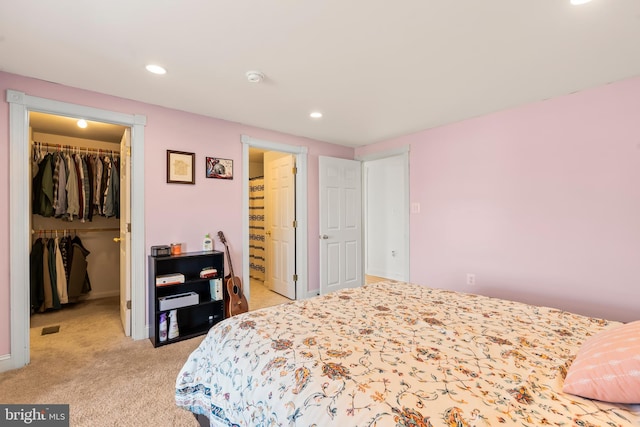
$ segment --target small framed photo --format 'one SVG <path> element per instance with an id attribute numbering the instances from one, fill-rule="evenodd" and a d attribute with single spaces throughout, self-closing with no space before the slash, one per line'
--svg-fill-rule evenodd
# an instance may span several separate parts
<path id="1" fill-rule="evenodd" d="M 167 150 L 167 183 L 195 184 L 195 153 Z"/>
<path id="2" fill-rule="evenodd" d="M 229 159 L 224 159 L 212 157 L 206 157 L 206 178 L 233 179 L 233 160 Z"/>

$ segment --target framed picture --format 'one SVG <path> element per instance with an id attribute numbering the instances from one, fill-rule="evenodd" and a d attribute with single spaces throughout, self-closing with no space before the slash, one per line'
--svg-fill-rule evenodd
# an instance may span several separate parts
<path id="1" fill-rule="evenodd" d="M 233 179 L 233 160 L 229 159 L 225 159 L 210 157 L 206 157 L 206 178 Z"/>
<path id="2" fill-rule="evenodd" d="M 195 153 L 167 150 L 167 183 L 195 184 Z"/>

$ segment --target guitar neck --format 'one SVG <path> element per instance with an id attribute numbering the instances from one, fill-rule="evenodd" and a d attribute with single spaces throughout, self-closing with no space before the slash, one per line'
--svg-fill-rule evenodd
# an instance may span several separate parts
<path id="1" fill-rule="evenodd" d="M 233 270 L 230 252 L 228 245 L 225 242 L 225 246 L 227 254 L 230 273 L 230 279 L 234 285 L 234 288 L 236 285 L 236 278 Z M 237 284 L 237 293 L 238 297 L 242 298 L 242 287 L 240 283 Z M 239 282 L 239 278 L 238 281 Z"/>
<path id="2" fill-rule="evenodd" d="M 228 263 L 229 264 L 230 276 L 233 277 L 235 276 L 233 270 L 231 258 L 229 248 L 227 244 L 225 242 L 225 247 L 227 255 Z"/>

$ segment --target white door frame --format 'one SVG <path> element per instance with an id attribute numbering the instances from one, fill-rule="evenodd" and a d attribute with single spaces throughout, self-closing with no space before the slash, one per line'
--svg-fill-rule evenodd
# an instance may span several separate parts
<path id="1" fill-rule="evenodd" d="M 408 205 L 410 198 L 410 191 L 409 184 L 410 180 L 409 159 L 410 147 L 409 145 L 398 148 L 374 153 L 362 156 L 356 156 L 356 160 L 364 162 L 376 160 L 400 155 L 403 156 L 405 183 L 404 193 L 407 204 L 404 208 L 405 210 L 403 215 L 405 243 L 404 252 L 406 256 L 403 267 L 404 281 L 410 281 L 410 214 Z M 368 213 L 366 209 L 367 204 L 363 202 L 363 230 L 367 229 L 366 224 Z M 363 174 L 363 190 L 366 201 L 366 194 L 369 190 L 366 185 Z M 364 233 L 364 238 L 363 247 L 365 252 L 367 246 L 366 241 L 366 233 Z M 364 252 L 363 257 L 363 267 L 367 256 Z"/>
<path id="2" fill-rule="evenodd" d="M 132 167 L 131 186 L 132 202 L 131 209 L 132 239 L 131 250 L 132 270 L 131 274 L 132 328 L 132 338 L 137 339 L 148 338 L 148 327 L 146 323 L 146 300 L 144 220 L 144 127 L 146 123 L 146 116 L 120 113 L 69 103 L 31 96 L 19 91 L 7 90 L 5 100 L 9 103 L 10 187 L 10 251 L 9 255 L 10 279 L 10 338 L 11 342 L 10 355 L 0 360 L 0 372 L 21 367 L 30 362 L 30 294 L 28 285 L 30 276 L 29 259 L 31 235 L 30 224 L 30 180 L 29 111 L 35 111 L 50 114 L 84 118 L 89 120 L 116 124 L 130 127 L 132 131 Z"/>
<path id="3" fill-rule="evenodd" d="M 120 281 L 119 287 L 120 291 L 120 316 L 125 335 L 127 337 L 131 336 L 131 257 L 129 256 L 131 252 L 131 233 L 128 226 L 131 222 L 131 154 L 131 129 L 127 127 L 121 139 L 120 148 L 120 218 L 119 227 L 120 225 L 119 237 Z"/>
<path id="4" fill-rule="evenodd" d="M 241 141 L 243 145 L 242 171 L 242 212 L 243 230 L 242 234 L 243 262 L 242 274 L 244 283 L 250 283 L 249 236 L 249 151 L 251 147 L 294 154 L 296 158 L 297 173 L 296 178 L 296 218 L 297 222 L 296 239 L 296 271 L 298 278 L 296 285 L 296 299 L 302 299 L 316 296 L 316 292 L 308 293 L 308 251 L 307 180 L 307 146 L 295 146 L 252 138 L 246 135 L 241 135 Z M 245 293 L 250 300 L 250 286 L 245 286 Z"/>

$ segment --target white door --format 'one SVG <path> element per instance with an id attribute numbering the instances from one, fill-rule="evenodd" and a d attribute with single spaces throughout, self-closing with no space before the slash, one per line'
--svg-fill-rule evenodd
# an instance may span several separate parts
<path id="1" fill-rule="evenodd" d="M 362 194 L 361 165 L 359 161 L 319 156 L 319 184 L 320 204 L 319 208 L 320 236 L 320 295 L 344 288 L 361 286 L 363 282 L 362 271 Z"/>
<path id="2" fill-rule="evenodd" d="M 265 250 L 266 254 L 265 267 L 265 285 L 270 289 L 290 299 L 295 299 L 296 284 L 294 279 L 295 267 L 295 178 L 294 172 L 295 164 L 294 155 L 275 152 L 266 152 L 264 156 L 265 214 Z"/>
<path id="3" fill-rule="evenodd" d="M 130 179 L 131 171 L 131 140 L 130 129 L 127 128 L 122 138 L 121 142 L 120 191 L 120 298 L 120 314 L 125 336 L 131 336 L 131 259 L 128 255 L 131 247 L 131 229 L 130 231 L 131 217 Z"/>

